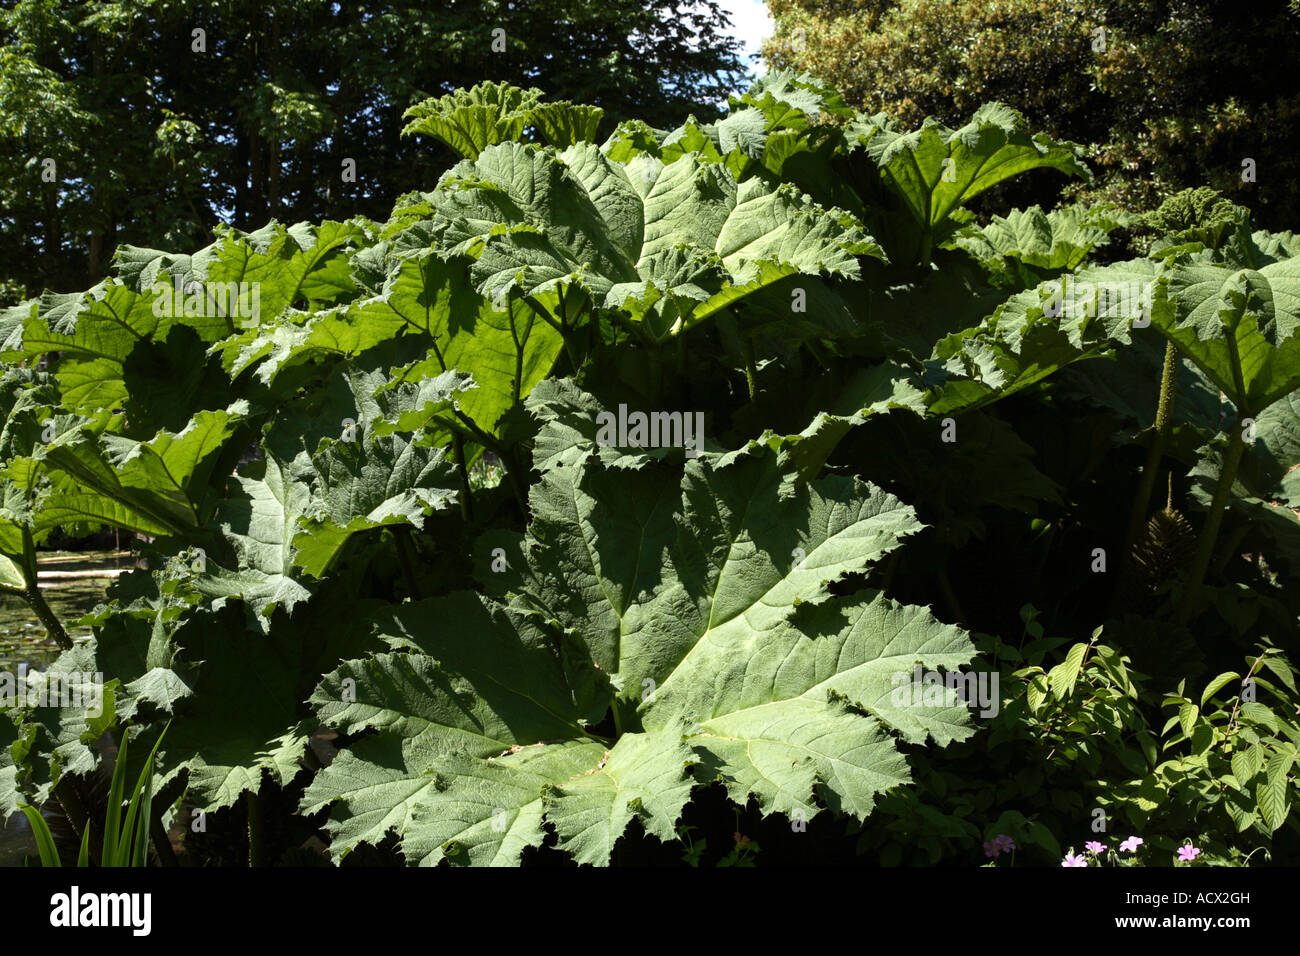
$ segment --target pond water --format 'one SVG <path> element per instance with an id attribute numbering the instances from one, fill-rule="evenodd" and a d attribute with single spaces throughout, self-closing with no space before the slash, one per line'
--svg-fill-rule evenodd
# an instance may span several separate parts
<path id="1" fill-rule="evenodd" d="M 36 854 L 36 845 L 29 825 L 23 813 L 15 813 L 7 823 L 0 819 L 0 866 L 10 867 L 22 865 L 24 856 Z"/>
<path id="2" fill-rule="evenodd" d="M 34 612 L 18 596 L 0 595 L 0 670 L 16 670 L 18 664 L 26 663 L 35 668 L 44 668 L 58 656 L 57 644 L 45 637 L 45 630 Z M 73 638 L 90 634 L 90 628 L 72 626 L 75 622 L 104 600 L 104 590 L 110 579 L 101 577 L 88 577 L 53 581 L 42 584 L 42 593 L 53 611 L 64 624 Z M 81 553 L 56 553 L 41 557 L 39 564 L 41 571 L 83 572 L 128 566 L 129 558 L 108 552 L 85 552 Z"/>
<path id="3" fill-rule="evenodd" d="M 0 595 L 0 671 L 17 672 L 21 663 L 38 670 L 43 669 L 57 658 L 59 649 L 53 640 L 46 638 L 44 628 L 33 611 L 19 598 L 9 595 Z M 104 588 L 109 582 L 104 578 L 90 577 L 58 580 L 42 586 L 43 596 L 74 639 L 91 633 L 89 627 L 75 627 L 70 623 L 79 619 L 104 600 Z M 28 822 L 22 813 L 16 813 L 6 822 L 0 819 L 0 866 L 21 866 L 24 856 L 37 852 Z M 85 552 L 73 554 L 59 553 L 41 557 L 40 570 L 83 571 L 124 566 L 129 559 L 107 553 Z"/>

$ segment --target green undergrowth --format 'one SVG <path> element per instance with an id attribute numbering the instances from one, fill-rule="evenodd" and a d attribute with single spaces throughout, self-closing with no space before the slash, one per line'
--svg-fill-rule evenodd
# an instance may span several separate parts
<path id="1" fill-rule="evenodd" d="M 663 130 L 628 121 L 597 142 L 600 111 L 490 82 L 412 107 L 408 134 L 461 157 L 425 190 L 401 197 L 389 217 L 224 230 L 203 250 L 118 249 L 113 276 L 86 292 L 50 292 L 0 314 L 1 588 L 61 650 L 43 679 L 77 687 L 102 674 L 102 708 L 30 698 L 0 710 L 0 811 L 62 806 L 76 832 L 100 813 L 104 745 L 128 741 L 132 762 L 158 746 L 152 813 L 208 820 L 185 839 L 197 859 L 220 864 L 465 865 L 669 863 L 694 866 L 837 862 L 982 866 L 1014 841 L 1017 864 L 1055 864 L 1095 837 L 1139 834 L 1162 855 L 1193 838 L 1209 863 L 1295 862 L 1294 656 L 1300 599 L 1300 240 L 1252 229 L 1249 211 L 1196 194 L 1159 211 L 1097 206 L 972 211 L 1014 177 L 1089 178 L 1084 147 L 1032 131 L 1014 110 L 988 103 L 957 129 L 857 113 L 815 78 L 777 72 L 733 98 L 724 119 Z M 36 577 L 43 543 L 105 527 L 127 533 L 141 566 L 116 579 L 91 609 L 52 603 Z"/>

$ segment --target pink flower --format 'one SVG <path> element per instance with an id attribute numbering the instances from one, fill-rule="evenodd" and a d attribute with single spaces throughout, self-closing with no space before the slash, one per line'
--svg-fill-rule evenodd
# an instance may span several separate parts
<path id="1" fill-rule="evenodd" d="M 1193 861 L 1201 852 L 1201 850 L 1189 844 L 1183 846 L 1178 849 L 1178 856 L 1180 861 L 1187 862 Z"/>
<path id="2" fill-rule="evenodd" d="M 1089 866 L 1086 859 L 1082 854 L 1077 855 L 1071 852 L 1069 852 L 1060 866 L 1065 867 L 1084 867 Z"/>
<path id="3" fill-rule="evenodd" d="M 996 857 L 1004 852 L 1011 852 L 1017 848 L 1012 838 L 1004 834 L 1000 834 L 991 841 L 987 841 L 983 845 L 985 851 L 986 857 Z"/>
<path id="4" fill-rule="evenodd" d="M 1145 842 L 1142 838 L 1135 836 L 1130 836 L 1127 840 L 1123 841 L 1120 846 L 1120 850 L 1124 852 L 1136 852 L 1137 848 Z"/>
<path id="5" fill-rule="evenodd" d="M 1105 845 L 1097 841 L 1090 841 L 1084 845 L 1091 852 L 1099 855 L 1105 851 Z"/>

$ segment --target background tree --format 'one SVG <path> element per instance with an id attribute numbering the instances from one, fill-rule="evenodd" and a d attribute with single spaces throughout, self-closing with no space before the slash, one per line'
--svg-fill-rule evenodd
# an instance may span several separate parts
<path id="1" fill-rule="evenodd" d="M 219 221 L 252 230 L 268 221 L 387 216 L 394 198 L 413 189 L 430 187 L 451 156 L 438 155 L 428 140 L 401 139 L 402 112 L 414 101 L 489 79 L 540 87 L 551 97 L 601 105 L 608 126 L 630 116 L 667 124 L 692 111 L 709 119 L 738 81 L 737 42 L 724 35 L 726 19 L 714 0 L 452 0 L 428 6 L 383 2 L 365 5 L 318 0 L 203 0 L 95 3 L 18 0 L 0 7 L 0 305 L 49 289 L 80 289 L 104 275 L 117 244 L 132 243 L 185 251 L 207 242 Z M 355 181 L 344 181 L 343 161 L 355 160 Z"/>
<path id="2" fill-rule="evenodd" d="M 812 72 L 840 89 L 859 106 L 888 112 L 914 125 L 930 114 L 958 126 L 982 103 L 997 99 L 1025 112 L 1031 126 L 1088 145 L 1098 181 L 1072 190 L 1085 199 L 1114 199 L 1137 211 L 1149 210 L 1181 188 L 1210 185 L 1255 212 L 1257 226 L 1281 230 L 1300 224 L 1300 193 L 1294 187 L 1300 168 L 1300 73 L 1295 68 L 1300 29 L 1297 5 L 1280 0 L 1244 4 L 1225 0 L 1085 0 L 1070 3 L 1012 0 L 991 4 L 977 0 L 767 0 L 778 26 L 763 52 L 772 64 Z M 1256 181 L 1243 180 L 1243 160 L 1254 160 Z"/>

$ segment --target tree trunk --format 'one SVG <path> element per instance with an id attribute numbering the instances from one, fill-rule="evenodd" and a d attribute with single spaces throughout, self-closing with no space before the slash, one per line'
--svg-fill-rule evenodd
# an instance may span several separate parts
<path id="1" fill-rule="evenodd" d="M 234 211 L 234 226 L 242 230 L 247 230 L 249 221 L 251 203 L 249 165 L 250 153 L 248 141 L 242 126 L 237 135 L 235 147 L 235 187 L 236 191 Z"/>
<path id="2" fill-rule="evenodd" d="M 279 142 L 270 144 L 269 178 L 268 197 L 268 217 L 277 219 L 279 212 L 280 185 L 281 175 L 281 148 Z"/>
<path id="3" fill-rule="evenodd" d="M 250 189 L 250 207 L 249 216 L 251 229 L 255 229 L 265 224 L 266 214 L 265 189 L 266 172 L 261 137 L 256 130 L 250 128 L 250 158 L 249 165 L 251 174 Z"/>

